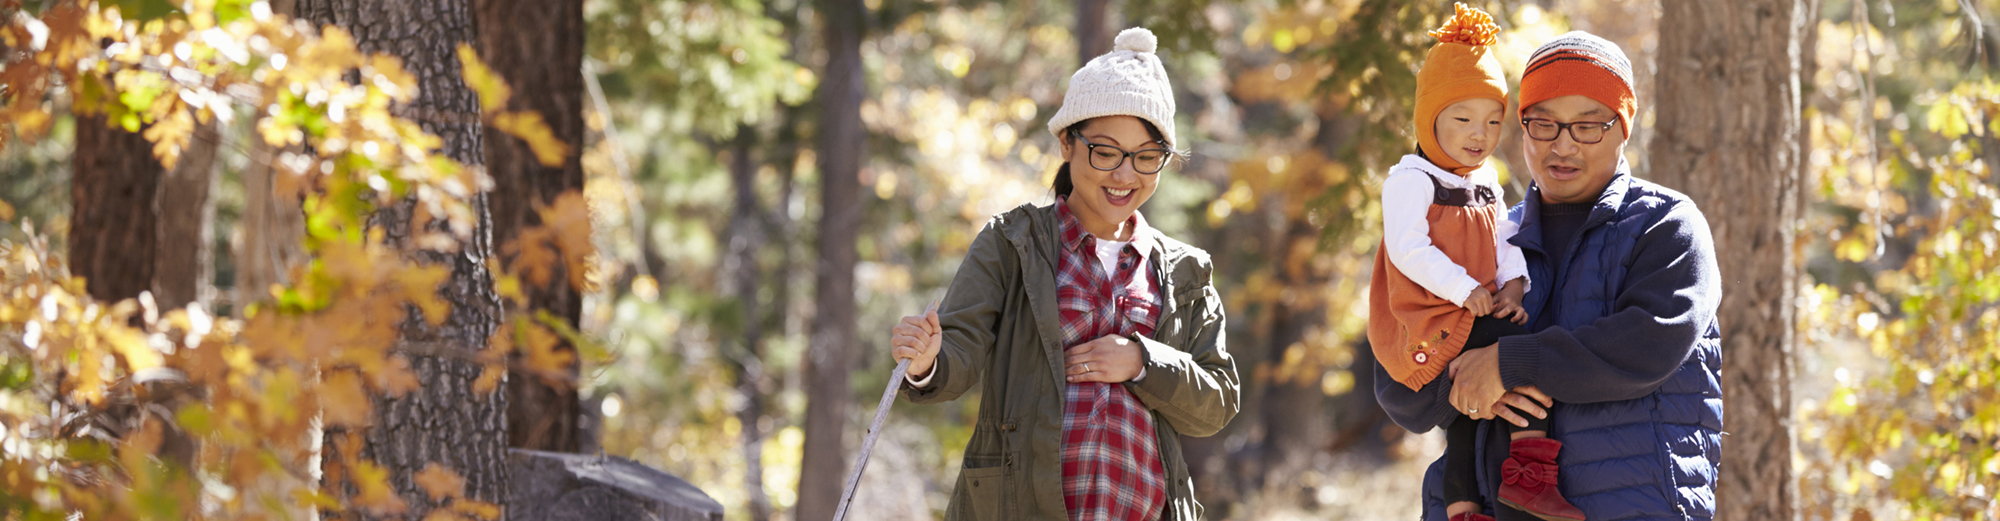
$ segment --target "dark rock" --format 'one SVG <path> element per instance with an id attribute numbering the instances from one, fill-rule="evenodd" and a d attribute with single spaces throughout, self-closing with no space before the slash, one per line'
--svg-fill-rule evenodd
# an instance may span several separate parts
<path id="1" fill-rule="evenodd" d="M 507 519 L 516 521 L 722 521 L 722 505 L 683 479 L 623 458 L 510 449 L 508 455 L 511 488 L 507 501 Z"/>

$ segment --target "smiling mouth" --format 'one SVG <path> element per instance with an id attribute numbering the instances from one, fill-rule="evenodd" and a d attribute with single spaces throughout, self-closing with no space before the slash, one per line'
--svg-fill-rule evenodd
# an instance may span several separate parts
<path id="1" fill-rule="evenodd" d="M 1486 151 L 1486 149 L 1480 148 L 1473 148 L 1470 147 L 1461 149 L 1476 156 L 1483 155 Z"/>
<path id="2" fill-rule="evenodd" d="M 1104 191 L 1107 195 L 1108 202 L 1118 206 L 1122 206 L 1128 202 L 1136 192 L 1136 189 L 1116 189 L 1105 187 Z"/>

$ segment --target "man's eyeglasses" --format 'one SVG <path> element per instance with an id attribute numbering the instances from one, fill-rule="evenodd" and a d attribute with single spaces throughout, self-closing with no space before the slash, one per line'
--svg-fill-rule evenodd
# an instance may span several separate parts
<path id="1" fill-rule="evenodd" d="M 1595 144 L 1602 141 L 1606 133 L 1616 124 L 1618 120 L 1607 122 L 1580 122 L 1562 123 L 1542 118 L 1525 118 L 1521 120 L 1528 136 L 1532 139 L 1540 141 L 1555 141 L 1563 131 L 1567 130 L 1571 138 L 1580 144 Z"/>
<path id="2" fill-rule="evenodd" d="M 1070 133 L 1086 145 L 1090 164 L 1093 168 L 1103 171 L 1112 171 L 1121 166 L 1127 158 L 1131 158 L 1134 169 L 1137 173 L 1150 175 L 1155 174 L 1162 170 L 1166 164 L 1170 155 L 1170 150 L 1159 148 L 1152 148 L 1129 152 L 1112 145 L 1092 143 L 1079 132 Z"/>

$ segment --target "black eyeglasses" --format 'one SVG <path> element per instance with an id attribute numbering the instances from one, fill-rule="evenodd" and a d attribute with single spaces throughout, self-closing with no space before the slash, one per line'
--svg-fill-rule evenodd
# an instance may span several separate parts
<path id="1" fill-rule="evenodd" d="M 1148 175 L 1155 174 L 1162 170 L 1167 162 L 1171 151 L 1160 148 L 1152 148 L 1129 152 L 1112 145 L 1092 143 L 1079 132 L 1072 131 L 1071 135 L 1082 141 L 1087 146 L 1090 166 L 1101 171 L 1112 171 L 1122 165 L 1128 157 L 1132 159 L 1134 170 L 1139 173 Z"/>
<path id="2" fill-rule="evenodd" d="M 1601 142 L 1606 134 L 1619 120 L 1615 119 L 1609 122 L 1583 122 L 1561 123 L 1553 120 L 1540 118 L 1525 118 L 1521 120 L 1528 136 L 1532 139 L 1540 141 L 1554 141 L 1567 129 L 1571 138 L 1580 144 L 1595 144 Z"/>

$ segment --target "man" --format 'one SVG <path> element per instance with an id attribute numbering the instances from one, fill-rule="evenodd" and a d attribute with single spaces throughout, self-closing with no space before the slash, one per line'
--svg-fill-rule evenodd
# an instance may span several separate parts
<path id="1" fill-rule="evenodd" d="M 1465 350 L 1452 364 L 1451 375 L 1414 392 L 1377 373 L 1377 397 L 1398 423 L 1419 432 L 1439 425 L 1455 409 L 1475 419 L 1500 419 L 1524 426 L 1523 414 L 1551 417 L 1549 437 L 1562 442 L 1560 484 L 1539 483 L 1554 472 L 1535 463 L 1506 465 L 1509 441 L 1488 423 L 1480 428 L 1479 487 L 1499 520 L 1535 519 L 1493 501 L 1502 481 L 1554 487 L 1591 520 L 1712 519 L 1721 443 L 1720 330 L 1716 315 L 1721 293 L 1710 230 L 1703 215 L 1685 195 L 1632 176 L 1622 153 L 1638 110 L 1629 61 L 1615 44 L 1584 32 L 1571 32 L 1538 48 L 1523 73 L 1520 90 L 1526 157 L 1533 180 L 1525 200 L 1509 212 L 1521 228 L 1510 242 L 1523 248 L 1532 283 L 1522 303 L 1531 314 L 1530 335 L 1503 337 L 1497 344 Z M 1425 480 L 1425 519 L 1445 520 L 1438 465 L 1434 463 Z"/>

